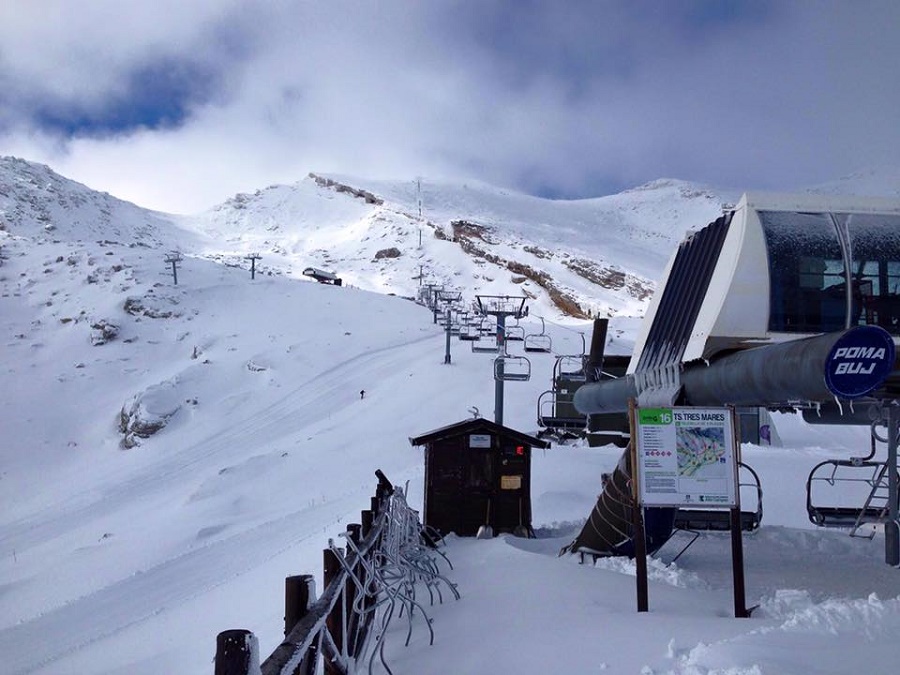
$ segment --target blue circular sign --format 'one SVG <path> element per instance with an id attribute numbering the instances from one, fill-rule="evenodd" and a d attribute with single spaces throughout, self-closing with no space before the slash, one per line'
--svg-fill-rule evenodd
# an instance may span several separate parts
<path id="1" fill-rule="evenodd" d="M 892 336 L 886 331 L 878 326 L 860 326 L 849 329 L 837 340 L 831 349 L 825 363 L 825 381 L 829 391 L 839 398 L 852 399 L 869 393 L 880 386 L 893 370 L 895 357 L 895 346 Z"/>

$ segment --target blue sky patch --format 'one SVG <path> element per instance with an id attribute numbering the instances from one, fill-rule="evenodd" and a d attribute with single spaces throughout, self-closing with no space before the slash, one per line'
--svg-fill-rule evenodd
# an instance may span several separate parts
<path id="1" fill-rule="evenodd" d="M 218 78 L 214 69 L 205 65 L 169 59 L 146 65 L 131 73 L 123 95 L 108 97 L 100 107 L 89 107 L 64 101 L 45 102 L 36 106 L 32 116 L 33 122 L 46 131 L 70 137 L 79 136 L 94 136 L 101 137 L 125 133 L 139 128 L 152 129 L 175 129 L 187 121 L 193 108 L 211 100 L 218 90 Z"/>

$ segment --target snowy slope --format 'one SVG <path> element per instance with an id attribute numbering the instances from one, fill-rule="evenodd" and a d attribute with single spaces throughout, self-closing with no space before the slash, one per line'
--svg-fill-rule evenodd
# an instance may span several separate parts
<path id="1" fill-rule="evenodd" d="M 46 166 L 11 157 L 0 157 L 0 230 L 17 236 L 44 237 L 68 241 L 95 240 L 115 241 L 124 244 L 160 247 L 173 244 L 176 236 L 183 245 L 193 245 L 194 237 L 177 225 L 178 217 L 147 210 L 104 193 L 100 193 L 59 175 Z"/>
<path id="2" fill-rule="evenodd" d="M 348 177 L 312 175 L 291 186 L 273 186 L 250 195 L 240 195 L 199 217 L 199 228 L 225 245 L 211 254 L 225 258 L 257 251 L 265 255 L 264 264 L 294 277 L 309 265 L 336 271 L 346 282 L 367 290 L 414 296 L 421 280 L 460 290 L 470 300 L 475 294 L 524 295 L 535 300 L 537 313 L 549 318 L 639 315 L 671 250 L 690 227 L 702 227 L 720 214 L 724 198 L 708 189 L 676 181 L 662 181 L 612 197 L 577 201 L 551 201 L 479 184 L 404 183 L 362 180 Z M 553 293 L 572 300 L 569 308 L 551 298 Z"/>
<path id="3" fill-rule="evenodd" d="M 490 357 L 471 353 L 461 341 L 452 341 L 452 365 L 443 365 L 444 336 L 426 309 L 386 291 L 405 295 L 401 274 L 372 258 L 378 249 L 403 243 L 396 226 L 418 247 L 412 203 L 400 188 L 359 181 L 356 187 L 380 196 L 381 205 L 308 181 L 269 189 L 195 218 L 173 219 L 90 192 L 34 165 L 4 161 L 0 277 L 3 386 L 0 396 L 0 673 L 211 673 L 216 632 L 237 627 L 254 629 L 266 654 L 281 641 L 284 576 L 321 570 L 321 549 L 366 507 L 378 467 L 421 503 L 422 455 L 407 438 L 468 417 L 473 406 L 492 418 L 495 394 Z M 618 449 L 558 446 L 534 456 L 533 514 L 542 539 L 450 542 L 463 600 L 433 610 L 437 643 L 430 648 L 420 626 L 409 649 L 400 634 L 388 643 L 395 673 L 478 673 L 504 662 L 512 672 L 851 673 L 866 652 L 865 673 L 892 672 L 900 650 L 890 637 L 900 625 L 898 572 L 880 562 L 883 539 L 852 541 L 844 533 L 815 531 L 805 518 L 802 485 L 811 466 L 825 457 L 858 454 L 868 448 L 864 429 L 810 428 L 791 415 L 777 420 L 786 448 L 744 448 L 763 480 L 767 510 L 762 531 L 748 539 L 748 601 L 762 606 L 750 621 L 729 619 L 728 553 L 719 539 L 705 538 L 672 568 L 654 560 L 650 616 L 635 615 L 629 563 L 620 560 L 592 568 L 555 555 L 591 510 L 604 472 L 616 464 Z M 485 200 L 460 201 L 472 188 L 436 188 L 425 216 L 442 228 L 460 217 L 498 228 L 498 251 L 552 242 L 553 204 L 479 186 Z M 534 434 L 537 396 L 550 386 L 553 355 L 532 356 L 532 380 L 506 386 L 505 424 Z M 487 285 L 486 271 L 452 243 L 431 237 L 429 254 L 449 278 Z M 667 214 L 664 191 L 685 186 L 669 183 L 616 196 L 618 206 L 575 203 L 584 213 L 646 208 Z M 588 322 L 548 323 L 556 354 L 580 353 Z M 301 265 L 338 263 L 353 287 L 339 288 L 298 280 Z M 613 318 L 610 350 L 628 354 L 637 320 Z M 251 281 L 248 270 L 222 264 L 259 249 L 272 270 Z M 594 238 L 573 224 L 556 249 L 587 252 Z M 163 257 L 173 247 L 185 252 L 176 287 Z M 619 265 L 628 271 L 643 254 L 623 246 Z M 165 421 L 165 427 L 144 439 L 134 424 Z M 666 232 L 648 228 L 638 239 L 661 242 Z"/>

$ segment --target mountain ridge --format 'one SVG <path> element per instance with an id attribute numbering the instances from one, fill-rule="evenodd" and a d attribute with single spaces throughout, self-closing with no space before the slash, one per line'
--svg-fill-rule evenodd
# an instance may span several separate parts
<path id="1" fill-rule="evenodd" d="M 17 158 L 0 157 L 0 233 L 55 239 L 107 241 L 164 250 L 173 250 L 232 266 L 246 265 L 247 256 L 260 255 L 259 272 L 303 279 L 302 270 L 311 266 L 334 270 L 347 284 L 378 293 L 415 297 L 421 284 L 430 284 L 460 291 L 469 301 L 479 294 L 525 296 L 538 313 L 557 320 L 582 320 L 595 316 L 640 316 L 669 257 L 687 232 L 704 226 L 740 197 L 738 192 L 672 178 L 660 178 L 613 195 L 574 200 L 551 200 L 473 181 L 389 181 L 313 172 L 294 183 L 273 185 L 248 193 L 239 193 L 198 215 L 177 215 L 148 210 L 63 177 L 49 167 Z M 884 169 L 853 174 L 809 191 L 900 194 L 900 173 Z"/>

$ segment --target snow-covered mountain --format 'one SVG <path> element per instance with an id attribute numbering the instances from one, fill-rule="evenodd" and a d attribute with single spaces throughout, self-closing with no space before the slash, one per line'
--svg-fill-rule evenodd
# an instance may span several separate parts
<path id="1" fill-rule="evenodd" d="M 331 175 L 236 197 L 208 213 L 183 218 L 150 212 L 59 177 L 46 167 L 4 158 L 0 162 L 0 324 L 4 388 L 0 388 L 0 672 L 16 675 L 210 673 L 216 632 L 241 626 L 257 631 L 264 654 L 282 640 L 284 576 L 321 571 L 321 549 L 368 505 L 376 467 L 410 490 L 412 504 L 421 503 L 422 455 L 408 437 L 469 417 L 473 408 L 490 418 L 495 394 L 491 360 L 454 340 L 452 365 L 444 365 L 445 335 L 425 308 L 397 296 L 414 295 L 420 264 L 425 277 L 472 292 L 531 293 L 532 312 L 548 316 L 554 354 L 579 354 L 591 323 L 562 315 L 545 288 L 516 264 L 542 271 L 586 312 L 612 313 L 609 350 L 627 354 L 644 300 L 628 281 L 652 284 L 684 230 L 705 225 L 733 195 L 669 180 L 597 200 L 555 203 L 484 186 L 374 182 Z M 882 541 L 851 541 L 842 533 L 813 531 L 803 508 L 803 478 L 823 457 L 856 455 L 869 446 L 865 429 L 809 428 L 790 415 L 776 420 L 786 448 L 748 448 L 745 455 L 761 475 L 767 502 L 763 530 L 747 543 L 749 603 L 762 605 L 752 620 L 730 620 L 727 551 L 713 538 L 697 544 L 673 568 L 655 560 L 650 616 L 634 618 L 627 560 L 594 567 L 555 557 L 593 507 L 601 479 L 618 461 L 620 449 L 561 445 L 533 456 L 534 523 L 543 539 L 460 543 L 455 550 L 463 601 L 434 611 L 435 649 L 420 630 L 407 650 L 400 635 L 387 647 L 390 660 L 403 673 L 480 673 L 502 661 L 516 672 L 669 672 L 674 673 L 851 672 L 855 645 L 865 645 L 867 672 L 890 672 L 900 655 L 892 636 L 900 626 L 896 571 L 880 563 Z M 553 355 L 533 356 L 531 380 L 507 386 L 504 423 L 527 434 L 536 432 L 536 400 L 551 383 Z M 573 268 L 580 259 L 621 272 L 622 285 L 595 283 Z M 312 283 L 301 276 L 307 265 L 332 268 L 348 282 L 344 288 Z M 251 282 L 244 255 L 259 251 L 263 273 Z M 165 257 L 179 249 L 177 286 Z"/>
<path id="2" fill-rule="evenodd" d="M 109 241 L 127 245 L 136 245 L 159 248 L 174 244 L 191 245 L 193 239 L 188 231 L 178 227 L 176 217 L 144 209 L 104 193 L 98 192 L 58 174 L 46 166 L 11 157 L 0 157 L 0 231 L 10 236 L 53 239 L 74 242 L 85 241 Z"/>
<path id="3" fill-rule="evenodd" d="M 556 318 L 639 314 L 652 291 L 654 281 L 673 247 L 689 228 L 703 226 L 718 215 L 730 195 L 723 196 L 710 189 L 678 181 L 659 181 L 616 196 L 576 201 L 551 201 L 475 183 L 453 184 L 424 181 L 388 182 L 312 174 L 294 185 L 273 186 L 250 195 L 239 195 L 199 218 L 199 229 L 223 244 L 221 255 L 254 251 L 266 254 L 266 264 L 292 276 L 308 265 L 336 270 L 348 283 L 369 290 L 413 297 L 420 281 L 439 284 L 473 298 L 475 294 L 524 295 L 534 300 L 539 313 Z"/>
<path id="4" fill-rule="evenodd" d="M 89 240 L 164 250 L 177 249 L 187 256 L 206 257 L 229 265 L 244 264 L 247 254 L 261 254 L 260 270 L 297 279 L 309 265 L 336 271 L 347 284 L 375 292 L 414 297 L 420 284 L 431 283 L 462 292 L 468 300 L 480 294 L 528 296 L 533 311 L 548 318 L 639 315 L 670 252 L 687 230 L 708 224 L 735 195 L 679 181 L 661 180 L 614 196 L 574 201 L 551 201 L 479 184 L 443 184 L 426 181 L 390 182 L 311 174 L 293 185 L 270 186 L 251 195 L 240 194 L 205 213 L 189 218 L 150 212 L 58 176 L 47 167 L 11 158 L 0 159 L 0 226 L 10 235 L 42 236 L 48 240 L 75 242 Z"/>

